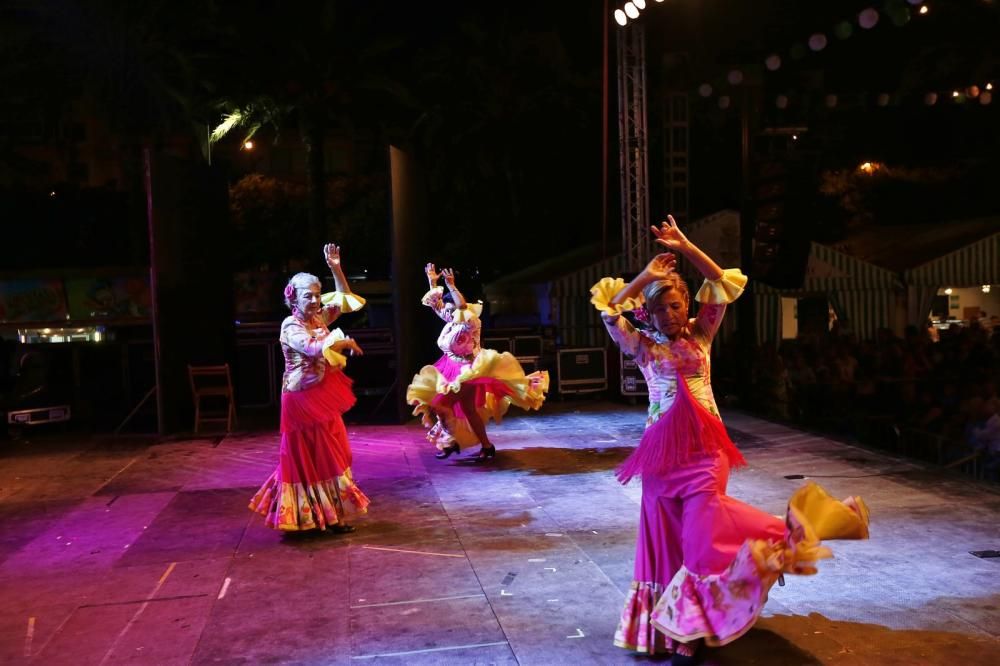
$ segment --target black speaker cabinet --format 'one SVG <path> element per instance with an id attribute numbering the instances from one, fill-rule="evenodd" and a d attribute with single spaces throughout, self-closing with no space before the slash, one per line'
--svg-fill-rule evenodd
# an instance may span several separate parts
<path id="1" fill-rule="evenodd" d="M 557 387 L 560 394 L 582 393 L 602 391 L 608 389 L 606 349 L 599 347 L 562 349 L 557 352 Z"/>

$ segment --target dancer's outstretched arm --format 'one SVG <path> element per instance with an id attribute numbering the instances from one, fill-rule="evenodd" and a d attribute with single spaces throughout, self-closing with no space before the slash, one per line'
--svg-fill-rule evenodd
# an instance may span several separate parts
<path id="1" fill-rule="evenodd" d="M 466 308 L 467 303 L 464 297 L 455 285 L 455 277 L 453 269 L 443 269 L 441 273 L 452 296 L 456 309 L 462 309 Z"/>
<path id="2" fill-rule="evenodd" d="M 339 246 L 332 243 L 324 245 L 324 254 L 327 264 L 333 275 L 335 284 L 335 289 L 340 292 L 347 294 L 352 293 L 349 283 L 343 271 L 341 264 L 341 251 Z"/>
<path id="3" fill-rule="evenodd" d="M 738 270 L 724 271 L 715 261 L 693 243 L 682 233 L 673 217 L 668 215 L 667 221 L 662 222 L 660 227 L 651 227 L 657 243 L 664 247 L 682 254 L 702 273 L 706 280 L 706 285 L 716 285 L 703 295 L 704 286 L 694 298 L 702 303 L 693 322 L 692 332 L 710 345 L 712 340 L 720 327 L 727 303 L 738 297 L 746 283 L 746 277 Z"/>
<path id="4" fill-rule="evenodd" d="M 651 230 L 656 238 L 656 242 L 671 251 L 679 253 L 691 262 L 707 280 L 719 280 L 723 275 L 723 270 L 707 255 L 683 234 L 672 216 L 668 215 L 666 221 L 662 222 L 660 227 L 652 226 Z"/>
<path id="5" fill-rule="evenodd" d="M 438 287 L 438 281 L 441 276 L 441 274 L 437 271 L 434 263 L 427 263 L 424 269 L 426 277 L 427 277 L 429 290 L 432 290 Z"/>
<path id="6" fill-rule="evenodd" d="M 335 286 L 335 292 L 322 295 L 324 305 L 323 314 L 325 322 L 328 326 L 343 313 L 354 312 L 364 306 L 365 300 L 361 297 L 353 293 L 341 264 L 341 247 L 335 244 L 329 243 L 324 246 L 323 252 L 326 262 L 334 278 Z"/>
<path id="7" fill-rule="evenodd" d="M 671 253 L 664 253 L 654 256 L 643 270 L 619 292 L 609 302 L 614 305 L 619 305 L 631 298 L 637 298 L 646 286 L 655 281 L 666 278 L 676 267 L 676 256 Z"/>

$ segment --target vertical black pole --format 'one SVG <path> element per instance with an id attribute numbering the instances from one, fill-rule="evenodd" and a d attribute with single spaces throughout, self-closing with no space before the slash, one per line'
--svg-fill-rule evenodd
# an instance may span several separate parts
<path id="1" fill-rule="evenodd" d="M 149 271 L 151 302 L 151 312 L 153 339 L 154 363 L 154 378 L 155 401 L 157 413 L 157 433 L 161 436 L 166 435 L 166 430 L 164 418 L 164 398 L 161 379 L 162 367 L 161 345 L 160 334 L 161 330 L 158 291 L 158 271 L 152 183 L 152 157 L 149 147 L 143 147 L 144 182 L 146 197 L 147 221 L 150 267 Z"/>
<path id="2" fill-rule="evenodd" d="M 607 247 L 608 233 L 608 156 L 609 86 L 609 0 L 605 0 L 603 5 L 602 28 L 602 43 L 603 47 L 602 60 L 602 155 L 601 178 L 602 203 L 601 218 L 602 222 L 601 233 L 601 253 L 602 259 L 606 259 L 608 255 Z"/>

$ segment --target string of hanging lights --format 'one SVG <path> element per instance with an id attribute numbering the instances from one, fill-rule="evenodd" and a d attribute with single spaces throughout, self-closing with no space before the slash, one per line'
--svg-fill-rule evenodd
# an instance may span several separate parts
<path id="1" fill-rule="evenodd" d="M 931 3 L 925 0 L 887 0 L 881 11 L 873 7 L 864 8 L 851 20 L 843 20 L 834 25 L 831 32 L 832 36 L 841 42 L 855 35 L 855 26 L 867 32 L 877 27 L 883 17 L 897 27 L 906 26 L 915 16 L 922 17 L 932 14 Z M 921 102 L 928 106 L 933 106 L 946 99 L 960 105 L 974 99 L 980 106 L 989 106 L 992 102 L 993 82 L 972 82 L 959 89 L 926 90 Z M 631 0 L 613 12 L 616 23 L 623 27 L 636 20 L 649 5 L 645 0 Z M 806 40 L 807 50 L 817 53 L 824 51 L 831 43 L 830 36 L 822 32 L 815 32 Z M 884 91 L 870 96 L 876 106 L 886 107 L 900 101 L 901 95 Z M 776 51 L 764 57 L 763 64 L 767 72 L 778 72 L 785 65 L 782 56 Z M 737 86 L 744 82 L 744 73 L 739 69 L 728 72 L 725 82 L 732 86 Z M 782 110 L 789 108 L 792 103 L 793 95 L 779 94 L 774 99 L 775 107 Z M 704 98 L 712 97 L 716 90 L 710 83 L 706 82 L 697 87 L 698 94 Z M 837 94 L 824 94 L 823 102 L 825 106 L 832 109 L 837 107 L 841 101 Z M 797 44 L 789 49 L 794 60 L 803 57 L 808 54 L 803 46 Z M 732 105 L 729 95 L 719 95 L 718 100 L 719 108 L 725 109 Z M 653 0 L 658 4 L 665 0 Z"/>

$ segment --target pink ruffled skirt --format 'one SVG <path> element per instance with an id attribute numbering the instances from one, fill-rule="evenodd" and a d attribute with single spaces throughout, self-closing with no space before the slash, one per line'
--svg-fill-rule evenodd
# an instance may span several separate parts
<path id="1" fill-rule="evenodd" d="M 264 515 L 267 526 L 284 531 L 323 529 L 341 522 L 346 510 L 365 512 L 370 501 L 354 482 L 351 469 L 352 455 L 342 414 L 353 406 L 356 400 L 351 390 L 352 381 L 340 371 L 329 368 L 319 385 L 300 391 L 282 393 L 280 436 L 279 465 L 250 502 L 250 509 Z"/>

